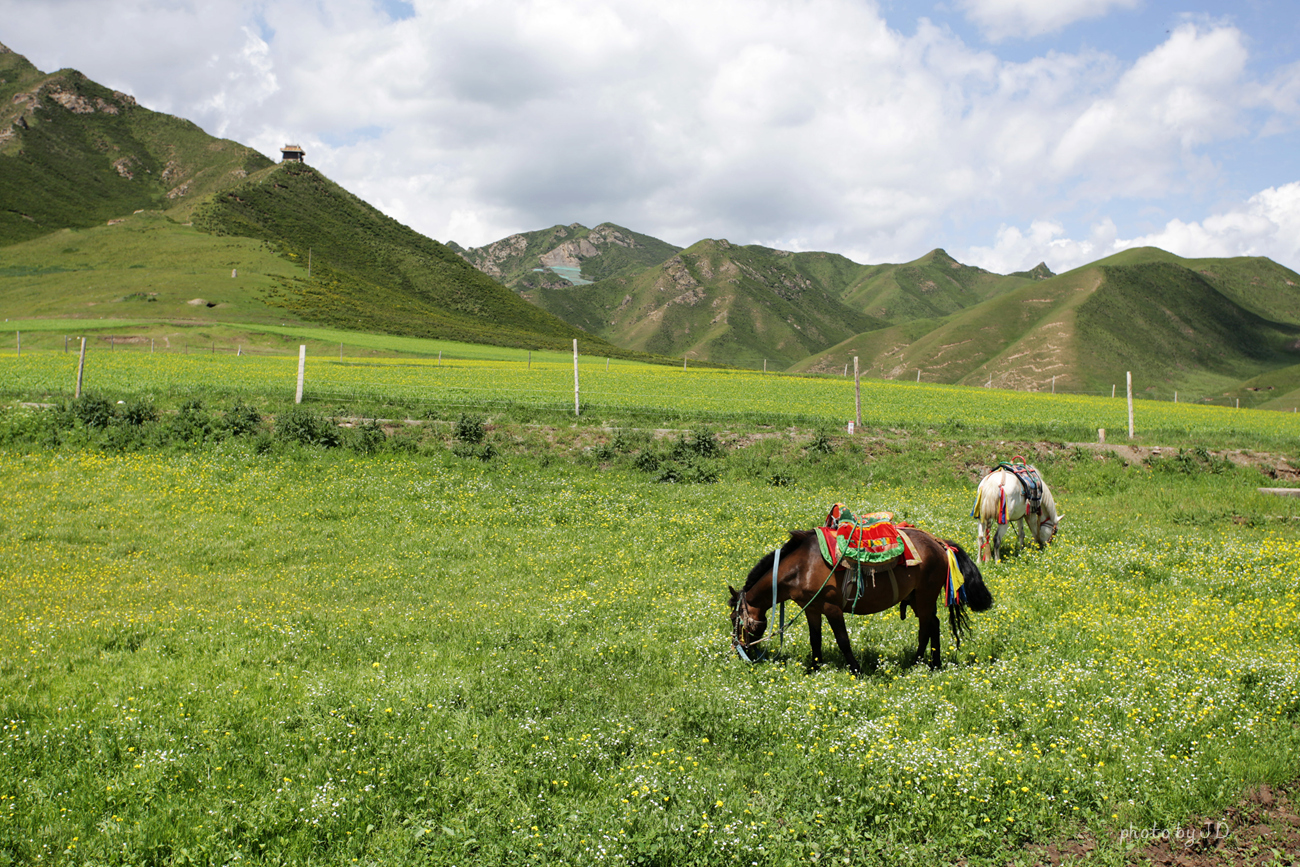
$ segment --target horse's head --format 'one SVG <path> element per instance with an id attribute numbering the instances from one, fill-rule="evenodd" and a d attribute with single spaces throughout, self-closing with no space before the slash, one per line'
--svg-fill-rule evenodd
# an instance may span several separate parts
<path id="1" fill-rule="evenodd" d="M 732 644 L 743 658 L 752 661 L 758 644 L 766 629 L 766 612 L 748 603 L 743 594 L 730 585 L 730 615 L 732 626 Z"/>
<path id="2" fill-rule="evenodd" d="M 1051 543 L 1059 529 L 1059 525 L 1063 518 L 1063 515 L 1053 513 L 1046 517 L 1040 521 L 1037 533 L 1037 540 L 1040 545 L 1044 547 Z"/>

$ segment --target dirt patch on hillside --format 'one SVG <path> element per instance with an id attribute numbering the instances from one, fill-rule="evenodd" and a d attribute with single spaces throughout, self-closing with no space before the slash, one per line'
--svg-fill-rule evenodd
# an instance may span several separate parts
<path id="1" fill-rule="evenodd" d="M 1269 478 L 1286 481 L 1300 480 L 1300 471 L 1286 457 L 1248 450 L 1206 450 L 1206 454 L 1216 459 L 1228 461 L 1237 466 L 1256 468 Z M 1177 447 L 1145 446 L 1111 443 L 1068 443 L 1070 447 L 1082 448 L 1103 456 L 1107 454 L 1114 455 L 1128 464 L 1140 464 L 1153 458 L 1174 457 L 1184 450 Z"/>

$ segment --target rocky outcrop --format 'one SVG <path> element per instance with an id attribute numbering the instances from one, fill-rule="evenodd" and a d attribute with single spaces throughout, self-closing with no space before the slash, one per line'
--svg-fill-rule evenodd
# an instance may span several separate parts
<path id="1" fill-rule="evenodd" d="M 580 239 L 570 240 L 543 254 L 539 258 L 540 262 L 543 267 L 581 268 L 581 260 L 599 255 L 600 250 L 585 237 Z"/>

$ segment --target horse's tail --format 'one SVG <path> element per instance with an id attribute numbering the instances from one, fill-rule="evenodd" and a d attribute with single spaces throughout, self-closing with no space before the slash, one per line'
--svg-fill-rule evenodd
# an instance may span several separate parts
<path id="1" fill-rule="evenodd" d="M 951 631 L 959 647 L 962 638 L 970 631 L 968 609 L 981 612 L 989 609 L 993 603 L 993 597 L 988 589 L 976 564 L 958 544 L 950 540 L 944 540 L 952 549 L 959 569 L 962 575 L 963 583 L 958 593 L 961 604 L 949 605 L 948 610 Z"/>
<path id="2" fill-rule="evenodd" d="M 992 607 L 994 600 L 984 581 L 978 566 L 960 546 L 954 542 L 947 542 L 953 548 L 956 560 L 963 579 L 963 585 L 960 591 L 960 595 L 966 605 L 976 612 L 983 612 Z"/>

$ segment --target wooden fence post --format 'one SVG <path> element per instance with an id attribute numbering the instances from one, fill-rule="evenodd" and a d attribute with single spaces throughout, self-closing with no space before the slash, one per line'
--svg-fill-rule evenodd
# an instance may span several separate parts
<path id="1" fill-rule="evenodd" d="M 299 404 L 302 402 L 304 382 L 306 345 L 300 345 L 296 394 L 295 397 L 295 404 Z"/>
<path id="2" fill-rule="evenodd" d="M 75 393 L 74 397 L 79 398 L 82 393 L 82 389 L 85 360 L 86 339 L 82 337 L 81 339 L 79 359 L 76 380 Z"/>
<path id="3" fill-rule="evenodd" d="M 1128 430 L 1129 439 L 1134 438 L 1134 428 L 1133 405 L 1131 372 L 1126 372 L 1127 395 L 1128 407 Z"/>
<path id="4" fill-rule="evenodd" d="M 859 372 L 859 357 L 855 355 L 853 363 L 854 369 L 855 393 L 855 417 L 856 425 L 859 429 L 862 423 L 861 408 L 861 396 Z"/>

